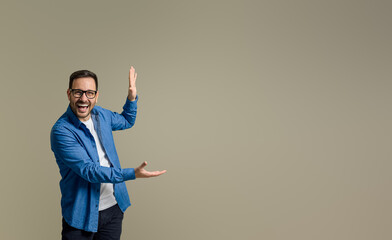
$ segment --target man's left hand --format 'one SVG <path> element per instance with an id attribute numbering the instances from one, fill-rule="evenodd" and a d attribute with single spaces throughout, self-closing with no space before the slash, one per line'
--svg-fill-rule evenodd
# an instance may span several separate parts
<path id="1" fill-rule="evenodd" d="M 145 160 L 139 167 L 135 168 L 135 177 L 138 178 L 147 178 L 159 176 L 165 173 L 166 171 L 167 170 L 159 171 L 154 171 L 152 172 L 145 170 L 147 163 Z"/>

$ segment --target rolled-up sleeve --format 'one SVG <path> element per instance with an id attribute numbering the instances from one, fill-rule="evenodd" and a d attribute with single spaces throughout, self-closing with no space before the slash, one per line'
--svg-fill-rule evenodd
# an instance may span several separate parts
<path id="1" fill-rule="evenodd" d="M 127 100 L 129 99 L 127 98 L 125 103 L 123 107 L 123 112 L 120 114 L 115 112 L 111 112 L 111 117 L 110 115 L 111 121 L 112 131 L 121 130 L 127 129 L 132 127 L 135 124 L 137 112 L 137 107 L 138 95 L 134 101 Z"/>

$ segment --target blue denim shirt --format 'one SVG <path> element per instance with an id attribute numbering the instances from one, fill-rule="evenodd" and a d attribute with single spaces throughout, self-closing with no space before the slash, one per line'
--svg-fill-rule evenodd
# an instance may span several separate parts
<path id="1" fill-rule="evenodd" d="M 78 119 L 69 106 L 67 110 L 57 121 L 52 128 L 50 137 L 51 141 L 51 148 L 54 153 L 60 172 L 62 178 L 60 182 L 62 214 L 65 220 L 70 226 L 90 232 L 96 232 L 98 227 L 100 188 L 100 183 L 113 183 L 115 198 L 120 208 L 123 212 L 131 205 L 126 186 L 124 181 L 135 179 L 135 173 L 134 168 L 121 168 L 113 138 L 112 131 L 127 129 L 132 127 L 135 122 L 137 110 L 138 96 L 134 102 L 127 99 L 121 114 L 113 112 L 98 106 L 96 106 L 92 109 L 91 114 L 95 129 L 106 154 L 113 167 L 104 167 L 100 166 L 99 158 L 95 141 L 92 135 L 85 125 Z"/>

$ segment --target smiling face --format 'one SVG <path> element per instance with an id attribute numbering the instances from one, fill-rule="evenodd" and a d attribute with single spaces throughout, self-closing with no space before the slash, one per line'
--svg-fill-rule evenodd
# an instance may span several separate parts
<path id="1" fill-rule="evenodd" d="M 70 106 L 73 113 L 77 116 L 79 120 L 84 121 L 86 121 L 90 119 L 90 113 L 91 111 L 94 107 L 97 101 L 99 93 L 97 92 L 95 97 L 91 99 L 87 98 L 86 94 L 84 92 L 81 97 L 78 98 L 73 96 L 71 89 L 68 89 L 67 92 L 68 98 L 70 102 Z M 78 89 L 84 91 L 93 90 L 91 91 L 96 91 L 96 86 L 95 81 L 93 78 L 89 77 L 81 77 L 83 78 L 78 78 L 73 80 L 72 87 L 72 89 Z"/>

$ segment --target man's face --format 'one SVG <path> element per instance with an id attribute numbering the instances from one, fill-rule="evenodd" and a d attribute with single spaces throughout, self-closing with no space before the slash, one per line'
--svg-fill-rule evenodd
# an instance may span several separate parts
<path id="1" fill-rule="evenodd" d="M 91 111 L 94 107 L 97 101 L 99 93 L 97 92 L 95 97 L 91 99 L 87 98 L 86 93 L 83 93 L 81 97 L 74 97 L 73 93 L 72 93 L 71 89 L 68 89 L 67 92 L 68 98 L 70 102 L 70 106 L 73 112 L 81 121 L 85 121 L 89 120 Z M 96 87 L 94 79 L 90 77 L 83 77 L 85 78 L 80 78 L 74 79 L 73 83 L 72 84 L 72 89 L 76 89 L 84 91 L 93 90 L 91 91 L 96 91 Z"/>

